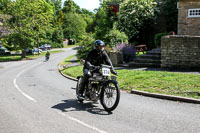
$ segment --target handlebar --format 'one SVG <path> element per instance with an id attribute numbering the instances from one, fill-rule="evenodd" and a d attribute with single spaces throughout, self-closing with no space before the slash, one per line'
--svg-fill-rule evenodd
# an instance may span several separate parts
<path id="1" fill-rule="evenodd" d="M 111 69 L 112 67 L 108 65 L 101 64 L 101 67 L 105 67 Z"/>

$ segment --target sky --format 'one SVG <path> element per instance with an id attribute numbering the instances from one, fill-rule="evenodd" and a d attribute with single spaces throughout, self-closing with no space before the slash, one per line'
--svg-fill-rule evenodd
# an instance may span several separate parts
<path id="1" fill-rule="evenodd" d="M 99 4 L 99 0 L 73 0 L 76 4 L 80 6 L 80 8 L 84 8 L 88 10 L 93 11 L 94 9 L 99 7 L 100 5 Z M 66 0 L 62 0 L 64 4 L 64 2 Z"/>

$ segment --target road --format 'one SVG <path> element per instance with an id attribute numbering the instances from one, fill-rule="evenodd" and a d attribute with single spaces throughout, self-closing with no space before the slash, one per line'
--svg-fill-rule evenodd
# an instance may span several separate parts
<path id="1" fill-rule="evenodd" d="M 199 133 L 200 125 L 200 105 L 196 104 L 184 103 L 158 99 L 136 95 L 130 94 L 124 91 L 121 91 L 121 97 L 120 102 L 116 110 L 111 113 L 107 113 L 100 104 L 94 104 L 90 102 L 86 102 L 83 104 L 77 103 L 75 96 L 75 90 L 76 82 L 67 79 L 60 75 L 58 71 L 58 63 L 67 56 L 73 55 L 76 51 L 70 48 L 61 53 L 52 54 L 48 62 L 44 62 L 44 57 L 33 60 L 12 62 L 0 63 L 0 129 L 0 133 L 78 133 L 157 133 Z"/>

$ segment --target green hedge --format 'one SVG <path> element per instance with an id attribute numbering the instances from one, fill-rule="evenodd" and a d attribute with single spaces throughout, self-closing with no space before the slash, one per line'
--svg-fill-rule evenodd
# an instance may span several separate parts
<path id="1" fill-rule="evenodd" d="M 155 35 L 154 40 L 155 46 L 157 47 L 161 46 L 161 38 L 166 35 L 168 35 L 168 33 L 159 33 Z"/>

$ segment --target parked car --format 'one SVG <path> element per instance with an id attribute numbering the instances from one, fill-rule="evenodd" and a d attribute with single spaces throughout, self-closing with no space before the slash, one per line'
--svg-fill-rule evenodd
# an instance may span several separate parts
<path id="1" fill-rule="evenodd" d="M 32 54 L 40 54 L 42 51 L 43 50 L 39 48 L 35 48 L 33 49 L 32 50 Z"/>
<path id="2" fill-rule="evenodd" d="M 48 50 L 52 49 L 52 46 L 49 44 L 45 44 L 39 47 L 39 48 L 43 50 Z"/>
<path id="3" fill-rule="evenodd" d="M 10 54 L 10 51 L 6 48 L 3 46 L 1 46 L 0 49 L 0 53 L 1 55 L 5 55 Z"/>

